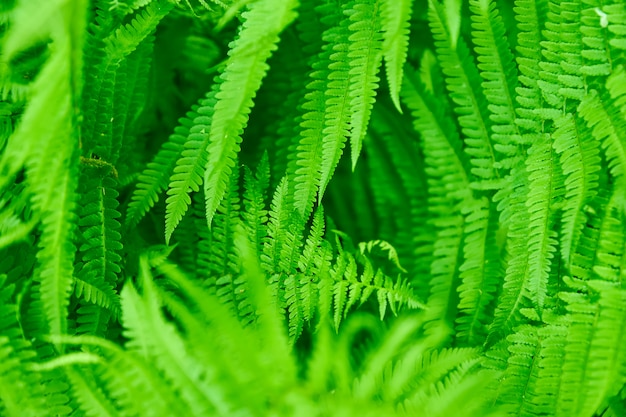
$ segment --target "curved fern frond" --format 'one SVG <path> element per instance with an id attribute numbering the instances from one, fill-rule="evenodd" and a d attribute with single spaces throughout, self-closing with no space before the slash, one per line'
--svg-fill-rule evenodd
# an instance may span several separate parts
<path id="1" fill-rule="evenodd" d="M 623 116 L 619 112 L 613 105 L 613 99 L 607 94 L 601 96 L 593 89 L 580 104 L 578 108 L 579 113 L 585 120 L 595 139 L 600 142 L 605 152 L 610 174 L 619 182 L 620 188 L 624 188 L 624 176 L 626 168 L 626 146 L 621 139 L 626 131 L 626 123 Z M 617 71 L 609 79 L 626 81 L 626 73 Z"/>
<path id="2" fill-rule="evenodd" d="M 222 81 L 219 85 L 209 136 L 211 141 L 206 150 L 208 159 L 204 174 L 204 187 L 206 202 L 206 215 L 208 224 L 211 225 L 215 213 L 226 191 L 227 181 L 234 166 L 234 161 L 239 149 L 242 131 L 247 123 L 248 114 L 253 106 L 253 99 L 268 68 L 266 61 L 276 47 L 280 33 L 295 17 L 296 1 L 261 0 L 248 5 L 248 9 L 241 14 L 245 20 L 237 37 L 229 51 L 225 69 L 220 77 Z"/>
<path id="3" fill-rule="evenodd" d="M 214 85 L 213 90 L 207 94 L 206 98 L 200 101 L 200 105 L 196 111 L 197 115 L 193 120 L 193 124 L 189 129 L 189 134 L 171 175 L 167 192 L 165 226 L 165 239 L 168 244 L 175 229 L 187 211 L 191 202 L 190 193 L 199 191 L 206 164 L 208 160 L 207 148 L 210 142 L 210 137 L 209 133 L 212 125 L 216 101 L 217 85 Z"/>
<path id="4" fill-rule="evenodd" d="M 147 4 L 143 10 L 137 12 L 132 21 L 116 29 L 111 35 L 104 39 L 105 49 L 109 62 L 113 65 L 121 60 L 137 49 L 138 45 L 149 35 L 154 31 L 159 23 L 170 11 L 175 6 L 170 0 L 153 0 Z"/>

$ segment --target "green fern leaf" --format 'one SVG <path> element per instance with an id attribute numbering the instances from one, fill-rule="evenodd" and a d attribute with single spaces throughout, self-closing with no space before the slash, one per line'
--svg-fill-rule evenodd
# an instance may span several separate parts
<path id="1" fill-rule="evenodd" d="M 351 9 L 344 12 L 349 16 L 351 23 L 348 28 L 352 33 L 349 38 L 350 42 L 347 56 L 350 61 L 350 106 L 352 110 L 350 121 L 351 130 L 350 135 L 352 168 L 355 168 L 369 123 L 372 107 L 375 101 L 375 95 L 379 80 L 378 73 L 382 60 L 382 41 L 379 5 L 375 2 L 370 0 L 356 0 Z"/>
<path id="2" fill-rule="evenodd" d="M 128 331 L 129 341 L 129 347 L 142 346 L 142 352 L 146 359 L 152 358 L 160 370 L 165 373 L 179 391 L 182 399 L 193 413 L 201 414 L 214 411 L 216 406 L 223 409 L 224 404 L 220 402 L 215 403 L 211 402 L 212 390 L 206 391 L 202 389 L 203 385 L 200 381 L 202 370 L 197 361 L 190 357 L 183 341 L 171 323 L 166 322 L 159 309 L 159 305 L 154 291 L 148 269 L 144 262 L 142 274 L 144 283 L 149 293 L 142 299 L 131 284 L 127 283 L 122 291 L 122 302 L 123 310 L 133 310 L 136 314 L 124 316 L 124 325 Z"/>
<path id="3" fill-rule="evenodd" d="M 170 11 L 174 7 L 173 3 L 167 0 L 156 0 L 151 2 L 141 11 L 137 12 L 132 21 L 119 27 L 108 37 L 104 39 L 104 42 L 108 59 L 111 64 L 119 63 L 124 58 L 134 51 L 142 41 L 154 31 L 159 23 Z"/>
<path id="4" fill-rule="evenodd" d="M 491 142 L 489 132 L 491 128 L 486 101 L 480 83 L 480 77 L 465 43 L 460 38 L 455 47 L 453 37 L 445 23 L 446 19 L 444 11 L 439 4 L 432 0 L 428 2 L 431 31 L 435 40 L 435 45 L 441 67 L 444 74 L 449 95 L 456 105 L 455 112 L 459 115 L 458 120 L 465 138 L 466 147 L 465 151 L 471 158 L 472 167 L 471 171 L 479 180 L 479 184 L 483 181 L 482 185 L 476 185 L 482 188 L 498 188 L 498 180 L 501 176 L 496 168 L 496 155 Z"/>
<path id="5" fill-rule="evenodd" d="M 208 159 L 207 148 L 210 142 L 209 132 L 213 122 L 216 101 L 217 85 L 207 94 L 206 98 L 200 101 L 196 116 L 193 120 L 193 125 L 189 129 L 189 134 L 172 174 L 168 188 L 166 203 L 165 238 L 168 244 L 175 229 L 187 211 L 191 202 L 190 193 L 199 191 L 206 163 Z"/>
<path id="6" fill-rule="evenodd" d="M 458 268 L 462 258 L 463 219 L 459 203 L 472 200 L 470 185 L 469 168 L 461 149 L 461 143 L 456 127 L 449 122 L 449 118 L 445 116 L 445 109 L 435 104 L 433 97 L 425 91 L 422 82 L 411 72 L 407 72 L 401 96 L 414 117 L 414 127 L 422 136 L 422 147 L 427 168 L 426 172 L 429 185 L 429 211 L 433 216 L 433 224 L 436 234 L 430 270 L 430 294 L 427 303 L 429 307 L 428 320 L 439 320 L 443 317 L 452 327 L 454 311 L 458 302 L 456 298 L 456 283 L 458 279 Z"/>
<path id="7" fill-rule="evenodd" d="M 578 244 L 586 218 L 583 208 L 594 198 L 597 192 L 600 167 L 600 156 L 597 142 L 583 140 L 588 132 L 582 124 L 580 119 L 567 115 L 555 122 L 554 142 L 553 146 L 560 157 L 563 173 L 566 177 L 565 184 L 566 189 L 562 220 L 563 226 L 560 250 L 564 259 L 569 266 L 572 253 Z"/>
<path id="8" fill-rule="evenodd" d="M 505 27 L 494 1 L 486 0 L 472 0 L 469 7 L 472 12 L 472 29 L 473 41 L 476 45 L 475 49 L 478 55 L 478 69 L 483 80 L 482 85 L 490 113 L 489 117 L 492 123 L 494 149 L 506 154 L 507 145 L 520 143 L 520 133 L 519 128 L 515 123 L 515 112 L 517 107 L 515 90 L 518 83 L 518 76 L 511 51 L 507 41 Z"/>
<path id="9" fill-rule="evenodd" d="M 392 101 L 398 111 L 402 113 L 399 96 L 402 82 L 405 61 L 406 61 L 409 42 L 409 32 L 412 9 L 412 0 L 401 0 L 400 5 L 398 2 L 387 0 L 381 5 L 382 27 L 384 40 L 383 51 L 388 84 Z"/>
<path id="10" fill-rule="evenodd" d="M 215 213 L 226 191 L 227 181 L 234 166 L 234 161 L 239 149 L 242 131 L 247 123 L 248 114 L 253 106 L 253 99 L 268 68 L 266 61 L 276 47 L 280 33 L 295 17 L 294 9 L 297 1 L 262 0 L 250 4 L 242 16 L 245 20 L 242 26 L 237 39 L 233 42 L 220 83 L 209 135 L 210 143 L 207 148 L 208 159 L 204 175 L 204 187 L 206 202 L 206 215 L 208 224 L 211 225 Z"/>
<path id="11" fill-rule="evenodd" d="M 132 227 L 138 224 L 140 220 L 158 200 L 160 193 L 167 188 L 169 179 L 184 148 L 185 141 L 189 135 L 189 130 L 192 125 L 192 120 L 199 116 L 193 111 L 187 113 L 187 117 L 179 119 L 180 125 L 175 128 L 174 132 L 164 144 L 152 160 L 138 177 L 138 181 L 131 197 L 131 201 L 128 206 L 125 223 L 127 227 Z"/>
<path id="12" fill-rule="evenodd" d="M 458 343 L 466 343 L 470 346 L 484 343 L 486 335 L 487 324 L 491 314 L 489 306 L 501 284 L 500 278 L 501 272 L 499 253 L 495 238 L 497 225 L 495 221 L 495 210 L 490 210 L 486 200 L 476 202 L 474 207 L 466 207 L 467 213 L 464 235 L 464 263 L 459 267 L 461 283 L 457 289 L 459 296 L 459 314 L 456 319 L 456 337 Z"/>
<path id="13" fill-rule="evenodd" d="M 244 175 L 244 181 L 243 204 L 245 209 L 242 215 L 245 226 L 253 238 L 252 240 L 258 250 L 261 250 L 262 244 L 266 235 L 266 224 L 268 220 L 268 213 L 265 200 L 270 178 L 270 169 L 269 162 L 266 152 L 260 161 L 254 176 L 248 168 L 245 168 Z"/>
<path id="14" fill-rule="evenodd" d="M 119 194 L 115 189 L 116 183 L 112 177 L 96 178 L 89 178 L 85 172 L 83 176 L 81 207 L 78 224 L 81 230 L 84 242 L 78 250 L 83 263 L 82 267 L 77 273 L 77 280 L 75 286 L 75 293 L 78 298 L 83 294 L 86 302 L 94 302 L 101 307 L 110 308 L 115 314 L 119 313 L 119 303 L 113 289 L 119 280 L 121 257 L 119 253 L 122 248 L 120 231 L 118 204 L 117 198 Z"/>
<path id="15" fill-rule="evenodd" d="M 305 129 L 302 133 L 303 139 L 308 139 L 308 144 L 319 134 L 322 138 L 322 153 L 320 158 L 315 152 L 310 152 L 308 156 L 313 162 L 307 174 L 314 180 L 308 187 L 308 193 L 314 193 L 316 185 L 315 180 L 319 180 L 318 204 L 320 203 L 330 180 L 339 161 L 350 130 L 350 102 L 348 98 L 350 87 L 350 66 L 348 61 L 349 39 L 349 18 L 340 16 L 341 10 L 336 8 L 324 18 L 330 22 L 336 20 L 335 25 L 326 30 L 323 34 L 323 38 L 326 43 L 323 52 L 318 55 L 318 59 L 314 66 L 311 76 L 315 81 L 306 86 L 313 91 L 304 96 L 308 101 L 303 107 L 310 112 L 303 117 L 304 121 L 301 125 Z M 316 89 L 326 89 L 321 96 Z M 316 170 L 318 165 L 320 168 L 319 179 Z M 307 194 L 302 199 L 308 198 Z"/>
<path id="16" fill-rule="evenodd" d="M 548 277 L 551 263 L 554 258 L 558 243 L 557 234 L 552 228 L 555 220 L 556 208 L 553 203 L 562 199 L 564 193 L 562 176 L 559 171 L 550 137 L 546 136 L 543 140 L 534 144 L 529 151 L 529 155 L 526 161 L 528 173 L 529 185 L 528 198 L 526 202 L 529 213 L 529 225 L 530 233 L 528 243 L 528 280 L 524 286 L 528 291 L 531 299 L 540 314 L 543 308 L 547 294 Z"/>

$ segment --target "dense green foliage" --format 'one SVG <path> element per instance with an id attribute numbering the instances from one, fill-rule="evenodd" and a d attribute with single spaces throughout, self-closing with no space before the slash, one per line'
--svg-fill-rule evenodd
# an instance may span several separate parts
<path id="1" fill-rule="evenodd" d="M 3 0 L 0 11 L 0 416 L 455 416 L 626 416 L 626 265 L 626 3 L 620 0 L 467 0 Z"/>

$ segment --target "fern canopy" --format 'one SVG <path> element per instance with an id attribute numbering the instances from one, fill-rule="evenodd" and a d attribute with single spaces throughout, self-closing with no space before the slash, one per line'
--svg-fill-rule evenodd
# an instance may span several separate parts
<path id="1" fill-rule="evenodd" d="M 626 416 L 626 2 L 622 0 L 514 0 L 345 0 L 0 0 L 0 417 L 93 416 L 173 417 L 184 416 L 524 416 L 591 417 Z"/>

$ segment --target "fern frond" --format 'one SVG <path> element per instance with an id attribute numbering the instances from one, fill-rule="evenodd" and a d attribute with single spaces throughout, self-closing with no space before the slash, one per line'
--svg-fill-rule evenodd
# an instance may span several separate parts
<path id="1" fill-rule="evenodd" d="M 491 127 L 487 105 L 480 82 L 480 76 L 471 56 L 468 48 L 461 38 L 454 46 L 455 41 L 446 25 L 445 11 L 437 2 L 429 0 L 429 22 L 434 39 L 438 60 L 445 77 L 446 85 L 450 97 L 455 104 L 455 108 L 466 145 L 465 152 L 470 156 L 471 172 L 479 180 L 476 186 L 482 188 L 499 188 L 498 181 L 500 175 L 496 166 L 497 159 L 489 134 Z"/>
<path id="2" fill-rule="evenodd" d="M 302 143 L 311 146 L 311 141 L 322 139 L 321 157 L 312 152 L 308 153 L 312 163 L 308 175 L 314 181 L 304 190 L 308 190 L 301 200 L 308 199 L 308 195 L 317 191 L 315 181 L 319 180 L 318 204 L 321 200 L 339 161 L 348 136 L 350 131 L 350 102 L 348 98 L 350 86 L 350 66 L 348 61 L 349 43 L 349 20 L 346 16 L 340 17 L 341 10 L 335 9 L 326 16 L 324 20 L 335 24 L 323 33 L 323 38 L 326 43 L 322 52 L 318 54 L 318 61 L 313 64 L 313 71 L 309 76 L 315 80 L 306 86 L 310 91 L 305 97 L 306 101 L 302 108 L 309 111 L 303 116 L 302 129 Z M 319 179 L 316 171 L 319 165 Z"/>
<path id="3" fill-rule="evenodd" d="M 547 294 L 548 277 L 551 263 L 554 258 L 558 243 L 558 234 L 552 229 L 555 219 L 556 208 L 554 202 L 560 201 L 564 193 L 562 176 L 559 171 L 550 136 L 546 135 L 543 140 L 536 142 L 530 149 L 526 163 L 528 172 L 529 186 L 528 198 L 526 202 L 529 214 L 528 267 L 528 280 L 524 286 L 540 315 L 543 308 Z"/>
<path id="4" fill-rule="evenodd" d="M 17 417 L 21 415 L 33 417 L 44 414 L 44 400 L 39 373 L 30 371 L 30 367 L 36 354 L 32 349 L 32 345 L 25 339 L 18 319 L 18 306 L 12 302 L 15 289 L 15 285 L 7 285 L 7 275 L 0 273 L 0 407 L 0 414 Z"/>
<path id="5" fill-rule="evenodd" d="M 349 38 L 350 44 L 347 57 L 350 61 L 350 71 L 351 79 L 349 96 L 352 112 L 350 120 L 351 131 L 350 136 L 352 169 L 354 170 L 369 123 L 372 107 L 375 101 L 375 95 L 379 80 L 378 73 L 382 60 L 382 44 L 380 12 L 378 3 L 371 0 L 356 0 L 351 10 L 347 11 L 351 22 L 349 29 L 352 33 Z"/>
<path id="6" fill-rule="evenodd" d="M 56 175 L 50 176 L 55 179 L 56 194 L 45 202 L 49 208 L 43 212 L 41 229 L 40 248 L 37 255 L 38 265 L 35 275 L 41 283 L 41 299 L 47 318 L 51 334 L 56 335 L 65 334 L 67 330 L 67 311 L 72 284 L 73 266 L 73 261 L 75 254 L 75 247 L 73 243 L 75 219 L 75 193 L 77 172 L 75 165 L 73 170 L 69 167 L 63 167 L 65 172 L 56 171 Z"/>
<path id="7" fill-rule="evenodd" d="M 94 372 L 98 380 L 102 384 L 99 388 L 106 392 L 108 397 L 114 402 L 117 411 L 124 415 L 145 415 L 149 417 L 157 417 L 162 416 L 173 417 L 185 412 L 180 403 L 180 399 L 174 396 L 178 393 L 171 389 L 171 385 L 167 384 L 152 364 L 143 360 L 132 352 L 124 349 L 108 340 L 91 336 L 67 336 L 51 339 L 56 342 L 72 345 L 82 345 L 87 349 L 99 351 L 104 362 L 111 366 L 96 365 Z"/>
<path id="8" fill-rule="evenodd" d="M 171 177 L 167 192 L 165 226 L 165 239 L 168 244 L 175 229 L 187 211 L 191 202 L 190 193 L 199 191 L 208 157 L 207 148 L 210 142 L 210 131 L 216 103 L 217 85 L 214 85 L 212 91 L 207 94 L 206 98 L 200 101 L 200 105 L 196 111 L 197 115 L 193 120 L 193 125 L 189 129 L 189 134 Z"/>
<path id="9" fill-rule="evenodd" d="M 124 310 L 135 310 L 138 315 L 130 316 L 124 316 L 124 326 L 133 333 L 128 334 L 131 338 L 129 344 L 140 343 L 143 347 L 143 354 L 148 358 L 153 358 L 158 368 L 170 378 L 174 386 L 180 393 L 182 399 L 194 414 L 204 414 L 218 407 L 222 413 L 229 412 L 223 408 L 225 404 L 213 396 L 218 393 L 211 389 L 207 391 L 200 379 L 203 372 L 203 368 L 188 353 L 183 341 L 171 323 L 166 322 L 161 313 L 156 296 L 149 286 L 153 285 L 145 262 L 142 269 L 145 288 L 149 291 L 145 299 L 139 296 L 131 283 L 127 283 L 122 292 L 122 305 Z"/>
<path id="10" fill-rule="evenodd" d="M 581 24 L 580 29 L 582 37 L 583 47 L 581 54 L 584 60 L 580 72 L 585 75 L 595 77 L 606 76 L 610 74 L 611 68 L 611 58 L 609 52 L 609 42 L 604 33 L 604 29 L 600 23 L 601 18 L 597 11 L 596 7 L 601 5 L 598 1 L 597 4 L 589 4 L 590 7 L 583 8 L 581 15 Z"/>
<path id="11" fill-rule="evenodd" d="M 75 277 L 74 282 L 74 293 L 77 298 L 84 299 L 87 303 L 91 303 L 111 311 L 116 318 L 120 312 L 119 296 L 115 291 L 113 286 L 109 283 L 105 283 L 103 280 L 99 281 L 92 278 L 88 281 L 86 281 L 79 277 Z"/>
<path id="12" fill-rule="evenodd" d="M 490 320 L 492 311 L 490 311 L 489 306 L 501 284 L 501 268 L 499 256 L 499 249 L 496 244 L 496 232 L 497 226 L 495 209 L 489 210 L 489 203 L 485 200 L 475 202 L 475 206 L 465 208 L 467 215 L 465 222 L 464 239 L 464 263 L 459 267 L 461 283 L 457 289 L 459 296 L 459 314 L 456 319 L 456 337 L 459 344 L 476 345 L 484 342 L 487 332 L 487 324 Z"/>
<path id="13" fill-rule="evenodd" d="M 626 130 L 626 123 L 623 117 L 613 105 L 613 100 L 607 95 L 600 96 L 595 90 L 590 92 L 580 104 L 577 110 L 585 120 L 595 139 L 600 142 L 605 152 L 610 174 L 618 181 L 622 184 L 626 168 L 626 147 L 620 139 Z M 626 80 L 626 73 L 617 71 L 607 81 L 607 85 L 611 79 L 616 80 Z"/>
<path id="14" fill-rule="evenodd" d="M 108 398 L 106 394 L 102 392 L 101 387 L 97 384 L 98 380 L 93 378 L 93 376 L 86 372 L 86 366 L 76 367 L 67 366 L 65 370 L 72 385 L 72 389 L 74 396 L 85 414 L 89 416 L 98 417 L 115 417 L 120 415 L 117 410 L 114 403 Z M 65 359 L 69 356 L 65 354 Z"/>
<path id="15" fill-rule="evenodd" d="M 463 216 L 460 211 L 459 203 L 471 200 L 470 177 L 469 167 L 461 149 L 461 142 L 456 128 L 445 115 L 445 107 L 435 104 L 432 96 L 426 92 L 423 85 L 411 72 L 406 72 L 402 95 L 414 118 L 414 127 L 421 135 L 427 176 L 429 211 L 434 216 L 432 220 L 436 235 L 430 272 L 430 292 L 428 303 L 433 321 L 443 318 L 452 325 L 457 304 L 456 295 L 456 283 L 458 279 L 458 270 L 462 257 Z"/>
<path id="16" fill-rule="evenodd" d="M 252 312 L 247 298 L 248 292 L 246 282 L 240 277 L 239 264 L 235 250 L 234 243 L 235 231 L 241 224 L 239 216 L 240 203 L 238 182 L 239 178 L 237 166 L 231 174 L 226 194 L 222 200 L 214 218 L 214 222 L 211 232 L 210 273 L 216 277 L 216 294 L 222 303 L 228 306 L 242 322 L 250 322 Z"/>
<path id="17" fill-rule="evenodd" d="M 586 81 L 580 71 L 583 62 L 581 53 L 583 46 L 580 29 L 580 22 L 581 4 L 573 2 L 550 2 L 547 16 L 546 29 L 542 31 L 545 40 L 541 42 L 542 48 L 542 53 L 546 59 L 539 63 L 540 69 L 540 78 L 537 83 L 547 104 L 558 109 L 564 108 L 571 109 L 581 100 L 586 93 Z"/>
<path id="18" fill-rule="evenodd" d="M 180 160 L 180 156 L 183 151 L 185 142 L 189 134 L 189 130 L 192 125 L 192 121 L 197 115 L 194 110 L 187 113 L 186 117 L 179 120 L 180 125 L 175 128 L 174 132 L 162 146 L 151 162 L 148 163 L 146 167 L 139 176 L 136 186 L 127 209 L 125 223 L 128 228 L 132 227 L 138 224 L 141 219 L 154 205 L 158 201 L 159 195 L 167 187 L 169 179 L 176 166 L 176 162 Z"/>
<path id="19" fill-rule="evenodd" d="M 154 31 L 159 23 L 170 11 L 175 5 L 168 0 L 154 0 L 147 4 L 143 10 L 137 12 L 130 22 L 117 28 L 111 35 L 104 39 L 105 49 L 109 63 L 114 65 L 136 50 L 139 44 Z"/>
<path id="20" fill-rule="evenodd" d="M 410 22 L 412 11 L 412 0 L 401 0 L 400 4 L 391 0 L 387 0 L 381 5 L 382 27 L 384 41 L 383 48 L 383 54 L 385 62 L 385 68 L 390 91 L 390 95 L 394 105 L 399 112 L 402 112 L 399 97 L 403 76 L 404 66 L 407 56 L 409 41 Z"/>
<path id="21" fill-rule="evenodd" d="M 577 247 L 585 222 L 586 217 L 583 209 L 597 193 L 600 164 L 598 142 L 585 140 L 587 131 L 582 124 L 580 119 L 567 115 L 555 122 L 554 141 L 553 146 L 560 157 L 561 165 L 565 178 L 565 200 L 562 218 L 562 235 L 560 249 L 563 258 L 569 267 L 573 251 Z"/>
<path id="22" fill-rule="evenodd" d="M 260 252 L 266 233 L 266 224 L 268 220 L 268 214 L 265 201 L 270 179 L 270 169 L 269 162 L 266 152 L 258 165 L 254 176 L 248 168 L 245 168 L 244 175 L 244 186 L 243 199 L 244 211 L 242 214 L 244 225 L 247 229 L 253 238 L 252 240 L 256 247 Z"/>
<path id="23" fill-rule="evenodd" d="M 208 160 L 204 174 L 204 187 L 206 202 L 206 215 L 208 224 L 212 224 L 213 216 L 226 192 L 227 182 L 234 165 L 234 160 L 238 152 L 242 131 L 247 122 L 248 115 L 253 105 L 253 99 L 268 68 L 266 61 L 276 47 L 280 33 L 295 17 L 294 9 L 296 5 L 296 0 L 282 1 L 262 0 L 248 5 L 248 10 L 241 14 L 245 20 L 237 37 L 229 51 L 225 69 L 220 77 L 223 81 L 219 84 L 209 137 L 210 143 L 207 148 Z"/>
<path id="24" fill-rule="evenodd" d="M 507 368 L 502 379 L 502 391 L 497 400 L 508 406 L 511 413 L 517 413 L 521 415 L 555 415 L 560 394 L 559 387 L 561 380 L 565 341 L 567 333 L 566 327 L 559 325 L 550 325 L 539 329 L 526 325 L 520 327 L 516 332 L 508 337 L 509 347 L 509 355 Z"/>
<path id="25" fill-rule="evenodd" d="M 117 198 L 119 194 L 115 189 L 116 183 L 114 179 L 108 176 L 101 179 L 97 177 L 91 179 L 86 172 L 83 176 L 81 206 L 78 222 L 84 243 L 80 246 L 79 251 L 83 265 L 76 275 L 82 282 L 76 285 L 76 295 L 80 297 L 81 290 L 85 288 L 85 283 L 89 289 L 99 288 L 101 292 L 108 295 L 104 298 L 96 298 L 92 301 L 114 302 L 108 306 L 98 304 L 102 307 L 116 308 L 115 296 L 112 290 L 116 285 L 119 279 L 121 258 L 119 254 L 122 248 L 119 221 L 120 213 L 116 210 L 119 204 Z M 85 293 L 86 301 L 90 301 L 91 291 Z"/>
<path id="26" fill-rule="evenodd" d="M 589 297 L 579 294 L 572 294 L 567 297 L 568 321 L 570 329 L 563 367 L 563 375 L 561 388 L 562 396 L 559 400 L 559 412 L 563 415 L 592 415 L 604 401 L 605 399 L 616 395 L 626 376 L 623 364 L 624 352 L 621 348 L 623 329 L 626 324 L 624 306 L 625 296 L 624 291 L 609 283 L 599 282 L 591 282 L 592 288 L 599 293 L 599 300 L 594 304 Z"/>
<path id="27" fill-rule="evenodd" d="M 399 307 L 404 306 L 412 309 L 419 308 L 426 308 L 421 302 L 416 299 L 409 284 L 400 277 L 395 281 L 380 269 L 375 270 L 370 260 L 362 255 L 357 258 L 341 248 L 335 264 L 330 272 L 330 276 L 334 280 L 332 292 L 333 296 L 334 327 L 338 329 L 341 322 L 347 315 L 348 311 L 355 305 L 362 305 L 374 294 L 378 302 L 379 315 L 381 320 L 385 317 L 388 308 L 396 315 Z M 363 272 L 359 273 L 357 264 L 362 264 Z"/>
<path id="28" fill-rule="evenodd" d="M 476 45 L 475 49 L 478 55 L 478 69 L 483 80 L 482 85 L 490 113 L 489 117 L 492 123 L 491 129 L 493 133 L 494 149 L 510 157 L 510 145 L 515 145 L 520 142 L 520 131 L 515 122 L 517 104 L 515 100 L 518 81 L 518 73 L 514 62 L 513 55 L 508 44 L 504 24 L 494 1 L 488 0 L 472 0 L 470 3 L 473 41 Z"/>
<path id="29" fill-rule="evenodd" d="M 316 312 L 316 306 L 318 306 L 318 290 L 321 274 L 330 269 L 330 259 L 324 256 L 323 248 L 324 220 L 323 210 L 319 208 L 314 215 L 310 232 L 306 239 L 302 253 L 298 260 L 298 272 L 289 276 L 284 280 L 285 292 L 285 305 L 289 314 L 289 336 L 294 341 L 299 337 L 305 324 L 310 321 Z"/>
<path id="30" fill-rule="evenodd" d="M 289 205 L 288 184 L 287 177 L 283 177 L 279 185 L 276 189 L 270 205 L 269 219 L 267 227 L 267 237 L 263 247 L 263 252 L 260 258 L 264 269 L 270 277 L 272 291 L 276 296 L 281 287 L 281 283 L 285 276 L 295 272 L 295 268 L 300 254 L 301 241 L 298 237 L 302 234 L 301 228 L 303 224 L 298 211 L 294 211 Z"/>
<path id="31" fill-rule="evenodd" d="M 17 355 L 11 343 L 10 339 L 6 336 L 0 336 L 0 411 L 4 415 L 13 417 L 24 416 L 34 417 L 45 413 L 43 399 L 38 389 L 38 380 L 34 383 L 32 375 L 28 377 L 27 365 L 31 362 Z"/>
<path id="32" fill-rule="evenodd" d="M 608 282 L 619 283 L 624 279 L 624 273 L 626 249 L 626 233 L 624 229 L 624 202 L 620 193 L 620 189 L 615 189 L 606 204 L 601 217 L 597 238 L 595 250 L 592 263 L 579 265 L 579 267 L 585 268 L 588 273 L 590 268 L 596 277 Z"/>

